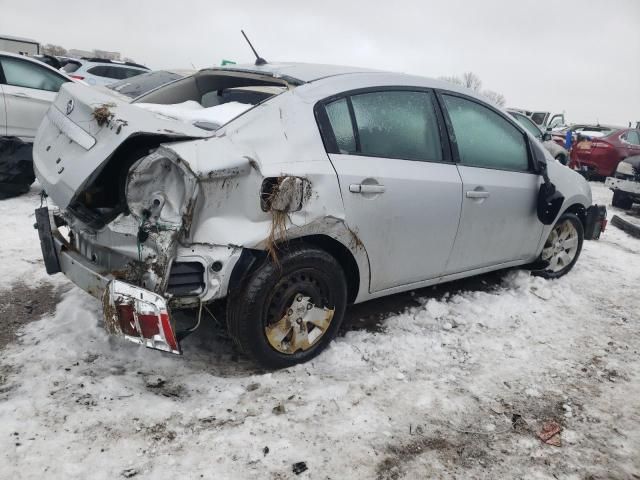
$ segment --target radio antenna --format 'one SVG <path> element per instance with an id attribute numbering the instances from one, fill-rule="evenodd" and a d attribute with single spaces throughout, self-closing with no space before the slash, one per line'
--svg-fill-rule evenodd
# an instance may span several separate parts
<path id="1" fill-rule="evenodd" d="M 256 57 L 255 64 L 257 66 L 259 66 L 267 64 L 267 62 L 264 58 L 260 57 L 250 41 L 247 36 L 243 30 L 241 30 L 241 32 Z"/>

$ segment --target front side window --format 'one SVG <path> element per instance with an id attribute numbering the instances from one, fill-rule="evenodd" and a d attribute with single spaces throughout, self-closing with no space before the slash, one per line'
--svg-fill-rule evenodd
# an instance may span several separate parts
<path id="1" fill-rule="evenodd" d="M 68 81 L 68 80 L 52 71 L 40 66 L 27 61 L 9 57 L 0 57 L 0 62 L 4 73 L 6 84 L 14 86 L 55 92 L 59 91 L 62 84 Z"/>
<path id="2" fill-rule="evenodd" d="M 527 171 L 529 167 L 528 152 L 524 136 L 516 127 L 492 110 L 476 102 L 455 96 L 443 95 L 445 105 L 453 128 L 453 132 L 461 163 L 465 165 L 488 168 L 521 171 Z"/>
<path id="3" fill-rule="evenodd" d="M 530 134 L 539 139 L 542 138 L 542 132 L 530 119 L 523 115 L 515 113 L 512 113 L 512 115 L 520 125 L 527 130 Z"/>

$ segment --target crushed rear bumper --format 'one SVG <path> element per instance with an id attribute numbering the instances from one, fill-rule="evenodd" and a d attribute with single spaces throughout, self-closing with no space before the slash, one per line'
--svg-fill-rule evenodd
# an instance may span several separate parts
<path id="1" fill-rule="evenodd" d="M 36 210 L 36 226 L 40 239 L 41 247 L 46 268 L 49 274 L 61 272 L 77 286 L 102 301 L 106 328 L 111 333 L 147 347 L 177 354 L 181 353 L 166 300 L 161 295 L 117 279 L 107 272 L 99 271 L 94 264 L 76 251 L 66 240 L 58 230 L 53 213 L 45 206 Z"/>

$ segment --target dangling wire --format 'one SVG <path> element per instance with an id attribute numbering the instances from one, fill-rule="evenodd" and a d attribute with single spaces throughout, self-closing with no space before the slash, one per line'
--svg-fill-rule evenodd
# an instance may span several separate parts
<path id="1" fill-rule="evenodd" d="M 197 320 L 194 326 L 187 329 L 182 332 L 186 333 L 190 333 L 196 330 L 199 326 L 201 322 L 203 306 L 202 300 L 200 297 L 199 302 L 199 308 L 198 313 Z"/>

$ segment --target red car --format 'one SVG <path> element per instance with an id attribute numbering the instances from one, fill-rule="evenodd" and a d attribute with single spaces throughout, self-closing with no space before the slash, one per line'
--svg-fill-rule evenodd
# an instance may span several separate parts
<path id="1" fill-rule="evenodd" d="M 640 155 L 640 129 L 598 126 L 592 130 L 586 129 L 578 132 L 577 140 L 571 149 L 569 167 L 591 174 L 602 177 L 613 176 L 620 161 L 634 155 Z"/>

